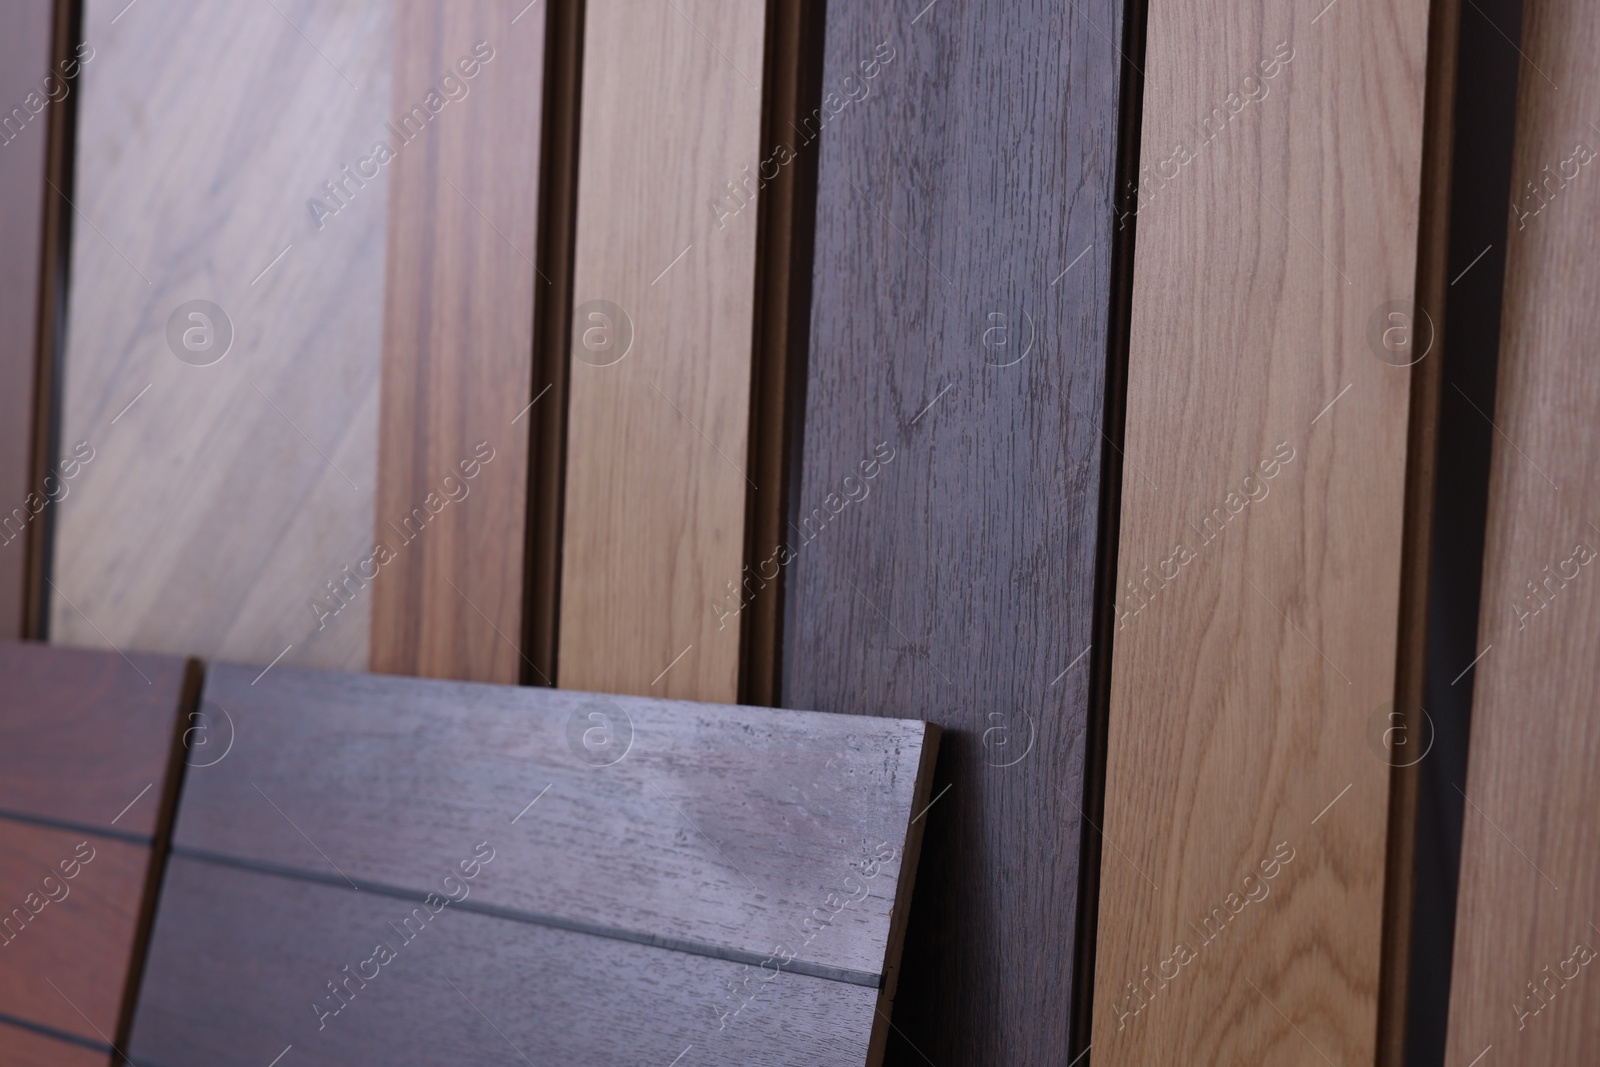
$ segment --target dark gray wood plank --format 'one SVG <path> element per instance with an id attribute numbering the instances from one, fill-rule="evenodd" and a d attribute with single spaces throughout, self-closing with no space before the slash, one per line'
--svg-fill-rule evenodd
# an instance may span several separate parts
<path id="1" fill-rule="evenodd" d="M 828 5 L 814 288 L 801 463 L 788 544 L 782 704 L 932 720 L 950 730 L 929 813 L 924 872 L 910 924 L 895 1022 L 910 1041 L 890 1037 L 891 1059 L 920 1065 L 1065 1063 L 1068 1053 L 1079 879 L 1080 826 L 1094 608 L 1112 271 L 1123 4 L 1089 0 L 1079 3 Z"/>
<path id="2" fill-rule="evenodd" d="M 875 989 L 787 973 L 765 982 L 738 964 L 462 911 L 448 904 L 429 917 L 426 905 L 174 856 L 170 864 L 129 1052 L 140 1067 L 263 1067 L 281 1056 L 284 1067 L 467 1063 L 485 1065 L 693 1065 L 862 1064 L 874 1019 Z M 337 998 L 326 985 L 355 973 Z"/>
<path id="3" fill-rule="evenodd" d="M 385 887 L 421 895 L 484 841 L 497 852 L 463 906 L 760 964 L 779 943 L 803 941 L 789 969 L 875 984 L 883 972 L 905 852 L 916 848 L 915 790 L 932 731 L 924 723 L 588 694 L 581 692 L 276 669 L 215 665 L 208 672 L 203 710 L 236 738 L 226 758 L 188 773 L 174 839 L 179 853 L 220 856 L 345 885 Z M 826 927 L 808 938 L 805 923 L 819 909 L 832 913 Z"/>

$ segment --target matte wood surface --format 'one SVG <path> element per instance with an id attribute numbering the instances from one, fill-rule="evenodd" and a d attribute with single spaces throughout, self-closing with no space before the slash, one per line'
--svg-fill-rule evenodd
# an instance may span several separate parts
<path id="1" fill-rule="evenodd" d="M 0 1023 L 0 1067 L 108 1067 L 110 1058 L 108 1052 L 100 1052 L 28 1030 Z"/>
<path id="2" fill-rule="evenodd" d="M 329 5 L 303 0 L 241 5 L 231 0 L 87 0 L 84 35 L 96 52 L 80 74 L 75 206 L 60 456 L 89 455 L 59 503 L 50 607 L 51 639 L 68 644 L 150 650 L 359 669 L 368 663 L 370 593 L 360 591 L 334 618 L 320 618 L 314 605 L 372 553 L 388 169 L 360 187 L 345 177 L 388 133 L 393 16 L 391 0 Z M 201 367 L 179 359 L 166 336 L 173 312 L 188 300 L 211 300 L 231 321 L 233 343 L 221 360 Z M 482 101 L 470 97 L 433 120 L 444 125 Z M 213 321 L 212 348 L 189 359 L 209 359 L 220 347 L 222 323 Z M 205 344 L 203 326 L 179 316 L 175 327 L 201 329 L 191 343 Z"/>
<path id="3" fill-rule="evenodd" d="M 98 835 L 28 825 L 0 817 L 0 990 L 0 1010 L 4 1015 L 110 1045 L 117 1033 L 151 849 Z"/>
<path id="4" fill-rule="evenodd" d="M 357 578 L 343 591 L 358 612 L 368 583 L 372 616 L 371 667 L 374 671 L 511 683 L 519 680 L 523 600 L 523 559 L 528 492 L 529 402 L 534 400 L 532 337 L 536 279 L 536 229 L 546 4 L 526 11 L 496 0 L 396 0 L 393 105 L 396 127 L 411 137 L 398 151 L 391 177 L 374 558 L 352 568 Z"/>
<path id="5" fill-rule="evenodd" d="M 1122 5 L 1094 0 L 1069 9 L 1048 3 L 916 6 L 828 5 L 822 119 L 801 124 L 812 136 L 821 125 L 814 290 L 800 480 L 790 524 L 782 697 L 785 706 L 932 719 L 952 732 L 934 781 L 922 878 L 908 932 L 903 986 L 889 1051 L 893 1062 L 1045 1064 L 1067 1059 L 1096 550 L 1111 260 Z"/>
<path id="6" fill-rule="evenodd" d="M 174 657 L 135 654 L 126 659 L 112 652 L 57 648 L 31 643 L 0 642 L 0 795 L 0 814 L 10 813 L 149 837 L 155 835 L 185 686 L 185 661 Z"/>
<path id="7" fill-rule="evenodd" d="M 174 857 L 169 871 L 149 968 L 129 1051 L 134 1062 L 151 1067 L 261 1067 L 291 1048 L 282 1062 L 308 1065 L 477 1063 L 482 1064 L 685 1065 L 862 1064 L 867 1032 L 874 1023 L 875 990 L 790 973 L 777 976 L 739 1015 L 722 1020 L 727 987 L 742 981 L 742 968 L 734 963 L 465 912 L 450 905 L 426 921 L 413 917 L 419 903 Z M 327 984 L 355 975 L 336 1000 Z M 393 956 L 379 965 L 374 949 L 388 945 Z"/>
<path id="8" fill-rule="evenodd" d="M 827 975 L 846 971 L 875 985 L 884 960 L 918 774 L 930 728 L 922 723 L 604 696 L 576 692 L 278 670 L 253 687 L 254 668 L 215 664 L 208 673 L 205 703 L 225 710 L 239 740 L 227 759 L 189 772 L 173 842 L 180 852 L 221 855 L 345 884 L 424 888 L 480 841 L 489 841 L 501 855 L 474 886 L 471 902 L 515 915 L 737 956 L 755 965 L 804 917 L 854 874 L 863 895 L 799 952 L 797 962 Z"/>
<path id="9" fill-rule="evenodd" d="M 1479 637 L 1467 778 L 1460 881 L 1451 990 L 1447 1063 L 1466 1065 L 1491 1045 L 1480 1066 L 1591 1064 L 1600 1045 L 1600 984 L 1593 975 L 1600 946 L 1600 844 L 1595 834 L 1600 756 L 1600 673 L 1594 654 L 1600 631 L 1600 594 L 1595 590 L 1600 544 L 1600 452 L 1596 448 L 1594 412 L 1600 407 L 1600 368 L 1595 364 L 1592 339 L 1600 323 L 1600 274 L 1593 256 L 1594 221 L 1600 211 L 1593 104 L 1600 89 L 1593 57 L 1600 42 L 1600 13 L 1592 5 L 1529 0 L 1524 11 L 1500 355 Z"/>
<path id="10" fill-rule="evenodd" d="M 51 99 L 65 99 L 75 86 L 52 69 L 52 34 L 57 6 L 54 0 L 24 0 L 7 5 L 0 40 L 0 640 L 23 636 L 30 537 L 43 496 L 34 495 L 33 462 L 38 366 L 38 330 L 46 198 Z"/>
<path id="11" fill-rule="evenodd" d="M 737 699 L 741 630 L 736 614 L 744 555 L 752 349 L 765 5 L 697 0 L 591 0 L 585 29 L 563 565 L 557 678 L 563 687 L 724 702 Z"/>
<path id="12" fill-rule="evenodd" d="M 1416 276 L 1428 3 L 1390 0 L 1375 7 L 1150 6 L 1144 72 L 1140 192 L 1131 325 L 1106 788 L 1093 1024 L 1096 1065 L 1372 1062 L 1375 1046 L 1390 766 L 1386 741 L 1395 680 L 1411 371 L 1398 365 L 1427 355 L 1385 304 L 1412 299 Z"/>

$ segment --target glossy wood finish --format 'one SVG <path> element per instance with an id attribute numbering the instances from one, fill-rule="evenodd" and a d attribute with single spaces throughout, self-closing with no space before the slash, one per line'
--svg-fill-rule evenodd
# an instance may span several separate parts
<path id="1" fill-rule="evenodd" d="M 192 769 L 186 782 L 130 1054 L 169 1066 L 269 1060 L 292 1043 L 304 1063 L 340 1063 L 354 1058 L 436 1063 L 444 1046 L 501 1057 L 503 1040 L 569 1062 L 632 1063 L 661 1049 L 666 1063 L 693 1043 L 698 1063 L 866 1063 L 881 1054 L 938 731 L 927 724 L 523 688 L 281 669 L 252 687 L 253 669 L 219 664 L 208 673 L 206 705 L 225 709 L 241 740 L 224 760 Z M 405 980 L 379 980 L 331 1019 L 305 1008 L 372 951 L 373 939 L 390 942 Z"/>
<path id="2" fill-rule="evenodd" d="M 1109 721 L 1093 1026 L 1095 1064 L 1372 1063 L 1375 1054 L 1391 754 L 1383 743 L 1395 689 L 1412 370 L 1397 365 L 1426 355 L 1421 340 L 1395 351 L 1381 344 L 1395 324 L 1388 301 L 1412 301 L 1416 284 L 1428 3 L 1396 0 L 1374 9 L 1150 6 L 1118 561 L 1119 583 Z"/>
<path id="3" fill-rule="evenodd" d="M 119 1029 L 125 988 L 134 951 L 150 852 L 148 847 L 93 834 L 29 825 L 0 817 L 0 1005 L 4 1015 L 110 1045 Z"/>
<path id="4" fill-rule="evenodd" d="M 743 578 L 744 555 L 757 221 L 765 11 L 761 4 L 724 5 L 708 0 L 591 0 L 586 15 L 562 579 L 557 681 L 566 687 L 725 702 L 737 699 L 741 627 L 716 609 Z"/>
<path id="5" fill-rule="evenodd" d="M 99 1051 L 40 1033 L 0 1022 L 0 1067 L 109 1067 L 110 1053 Z"/>
<path id="6" fill-rule="evenodd" d="M 58 6 L 53 0 L 27 0 L 7 6 L 0 41 L 0 640 L 24 637 L 31 549 L 37 545 L 46 496 L 35 491 L 35 415 L 38 402 L 40 308 L 44 282 L 47 193 L 47 171 L 54 100 L 66 100 L 76 88 L 76 80 L 63 77 L 54 69 L 53 38 Z"/>
<path id="7" fill-rule="evenodd" d="M 11 814 L 149 838 L 156 835 L 180 706 L 190 679 L 183 659 L 138 654 L 125 659 L 116 653 L 51 647 L 32 643 L 0 642 L 0 782 L 0 815 Z"/>
<path id="8" fill-rule="evenodd" d="M 371 583 L 373 671 L 515 683 L 522 670 L 523 558 L 528 496 L 529 406 L 545 383 L 534 389 L 532 341 L 535 295 L 548 284 L 536 275 L 539 155 L 547 4 L 525 10 L 493 0 L 397 0 L 392 111 L 407 140 L 390 166 L 389 219 L 374 559 L 359 570 L 351 594 Z"/>
<path id="9" fill-rule="evenodd" d="M 906 975 L 888 1051 L 895 1063 L 1059 1063 L 1069 1059 L 1086 727 L 1090 690 L 1111 288 L 1122 4 L 1089 2 L 1068 13 L 1057 5 L 828 5 L 821 108 L 796 134 L 801 151 L 820 151 L 811 331 L 799 483 L 782 554 L 788 604 L 784 626 L 783 704 L 865 714 L 928 717 L 951 731 L 933 786 L 924 877 L 908 933 Z"/>
<path id="10" fill-rule="evenodd" d="M 1600 629 L 1600 596 L 1594 588 L 1600 531 L 1594 503 L 1600 480 L 1593 413 L 1600 404 L 1600 386 L 1590 338 L 1600 325 L 1600 279 L 1588 237 L 1600 205 L 1595 169 L 1600 140 L 1589 104 L 1600 88 L 1592 58 L 1600 37 L 1600 14 L 1591 5 L 1530 1 L 1524 7 L 1498 384 L 1492 415 L 1495 429 L 1468 773 L 1454 784 L 1465 796 L 1460 883 L 1450 995 L 1448 1064 L 1467 1064 L 1485 1052 L 1480 1064 L 1587 1064 L 1600 1044 L 1600 985 L 1592 974 L 1600 944 L 1600 851 L 1592 828 L 1600 793 L 1594 774 L 1600 751 L 1594 708 L 1600 685 L 1594 652 Z"/>
<path id="11" fill-rule="evenodd" d="M 51 639 L 67 644 L 152 650 L 359 669 L 368 663 L 371 592 L 351 583 L 337 617 L 323 619 L 316 609 L 372 551 L 388 170 L 361 184 L 343 169 L 360 167 L 391 117 L 394 19 L 390 0 L 331 6 L 300 0 L 242 6 L 229 0 L 87 0 L 84 35 L 97 51 L 80 76 L 69 317 L 62 400 L 61 456 L 82 440 L 94 453 L 58 506 L 50 607 Z M 221 361 L 200 367 L 179 359 L 167 341 L 168 321 L 184 302 L 199 299 L 220 305 L 233 326 L 233 344 Z M 484 101 L 471 98 L 444 111 L 440 125 Z"/>

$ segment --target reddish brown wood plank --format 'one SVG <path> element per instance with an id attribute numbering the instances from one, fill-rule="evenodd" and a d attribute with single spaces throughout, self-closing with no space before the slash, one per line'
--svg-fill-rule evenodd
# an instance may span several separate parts
<path id="1" fill-rule="evenodd" d="M 400 0 L 397 6 L 391 138 L 403 143 L 390 166 L 389 227 L 374 554 L 358 566 L 357 588 L 372 582 L 371 667 L 373 671 L 516 683 L 523 661 L 516 643 L 523 630 L 523 568 L 528 490 L 529 403 L 534 400 L 532 338 L 537 277 L 535 268 L 541 107 L 547 3 L 525 11 L 491 0 Z"/>
<path id="2" fill-rule="evenodd" d="M 78 1045 L 29 1030 L 0 1023 L 0 1067 L 108 1067 L 109 1054 Z"/>
<path id="3" fill-rule="evenodd" d="M 155 835 L 187 685 L 197 682 L 185 660 L 176 657 L 65 648 L 28 643 L 0 642 L 0 764 L 0 811 L 143 836 Z"/>

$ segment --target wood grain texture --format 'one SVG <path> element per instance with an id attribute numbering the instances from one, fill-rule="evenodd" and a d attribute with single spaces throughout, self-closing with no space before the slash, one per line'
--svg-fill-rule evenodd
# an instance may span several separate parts
<path id="1" fill-rule="evenodd" d="M 48 506 L 34 488 L 35 412 L 38 400 L 40 304 L 43 286 L 47 164 L 52 100 L 65 100 L 75 84 L 54 70 L 52 41 L 57 5 L 53 0 L 29 0 L 7 6 L 0 42 L 0 640 L 24 637 L 31 544 L 36 544 L 38 513 Z"/>
<path id="2" fill-rule="evenodd" d="M 1524 6 L 1497 396 L 1478 648 L 1488 648 L 1477 665 L 1467 777 L 1455 785 L 1465 793 L 1461 870 L 1450 995 L 1448 1065 L 1466 1065 L 1492 1044 L 1481 1064 L 1590 1064 L 1600 1040 L 1600 985 L 1593 974 L 1600 941 L 1600 852 L 1594 833 L 1600 737 L 1593 711 L 1600 684 L 1593 651 L 1600 628 L 1600 595 L 1594 590 L 1600 519 L 1593 502 L 1600 483 L 1593 413 L 1600 401 L 1600 384 L 1590 339 L 1600 322 L 1600 280 L 1588 238 L 1600 204 L 1595 158 L 1600 142 L 1591 108 L 1600 83 L 1592 58 L 1600 39 L 1600 14 L 1591 5 L 1533 1 Z"/>
<path id="3" fill-rule="evenodd" d="M 187 679 L 185 661 L 174 657 L 138 654 L 125 659 L 115 653 L 0 641 L 0 780 L 0 812 L 149 837 L 156 835 Z"/>
<path id="4" fill-rule="evenodd" d="M 1104 839 L 1093 1021 L 1096 1064 L 1371 1063 L 1375 1053 L 1390 766 L 1385 730 L 1395 696 L 1411 370 L 1395 365 L 1426 356 L 1422 342 L 1384 348 L 1390 301 L 1412 301 L 1416 284 L 1428 3 L 1396 0 L 1373 7 L 1262 9 L 1248 5 L 1151 5 L 1148 27 L 1120 530 L 1118 599 L 1107 745 Z"/>
<path id="5" fill-rule="evenodd" d="M 870 895 L 848 909 L 800 955 L 800 963 L 880 975 L 905 845 L 919 765 L 930 728 L 921 722 L 881 721 L 558 691 L 277 670 L 253 687 L 254 669 L 216 664 L 208 674 L 205 700 L 226 709 L 240 739 L 227 759 L 189 773 L 173 842 L 178 851 L 230 857 L 357 885 L 425 886 L 483 839 L 504 853 L 474 889 L 474 902 L 520 914 L 764 956 L 785 932 L 855 871 L 874 870 Z"/>
<path id="6" fill-rule="evenodd" d="M 645 3 L 596 0 L 586 7 L 564 538 L 557 681 L 565 687 L 727 702 L 737 699 L 741 626 L 717 611 L 743 578 L 757 220 L 765 5 L 678 0 Z M 605 300 L 625 314 L 631 345 L 624 346 L 615 313 L 594 303 Z"/>
<path id="7" fill-rule="evenodd" d="M 736 1018 L 720 1019 L 728 987 L 742 980 L 739 965 L 446 908 L 425 922 L 412 917 L 416 903 L 174 857 L 172 861 L 146 983 L 129 1051 L 134 1062 L 162 1067 L 262 1066 L 292 1047 L 284 1061 L 310 1065 L 455 1063 L 624 1065 L 649 1064 L 805 1065 L 861 1065 L 874 1016 L 874 989 L 782 973 Z M 351 980 L 337 999 L 327 986 L 349 974 L 368 974 Z M 379 942 L 393 949 L 387 964 L 369 963 Z"/>
<path id="8" fill-rule="evenodd" d="M 110 1045 L 119 1029 L 126 981 L 135 947 L 137 923 L 151 855 L 150 848 L 96 835 L 27 825 L 0 816 L 0 1006 L 6 1016 Z"/>
<path id="9" fill-rule="evenodd" d="M 498 0 L 400 0 L 396 3 L 391 165 L 374 559 L 359 568 L 349 596 L 371 583 L 373 671 L 512 683 L 521 675 L 520 637 L 523 623 L 523 559 L 528 496 L 529 403 L 535 399 L 532 340 L 536 278 L 539 153 L 547 5 L 521 12 Z"/>
<path id="10" fill-rule="evenodd" d="M 788 529 L 783 705 L 934 719 L 950 732 L 933 785 L 921 880 L 910 921 L 890 1061 L 965 1064 L 1067 1062 L 1099 503 L 1117 127 L 1121 4 L 1090 2 L 1065 10 L 1040 3 L 899 8 L 829 5 L 820 114 L 801 124 L 802 144 L 821 133 L 811 331 L 799 483 Z"/>
<path id="11" fill-rule="evenodd" d="M 302 0 L 243 6 L 223 0 L 88 1 L 83 32 L 96 53 L 80 77 L 72 267 L 60 437 L 63 458 L 81 441 L 92 454 L 58 505 L 49 633 L 61 643 L 162 651 L 355 669 L 368 664 L 370 595 L 324 621 L 313 605 L 372 551 L 388 171 L 359 187 L 343 173 L 368 156 L 391 116 L 392 3 L 376 0 L 333 6 Z M 233 326 L 233 344 L 221 361 L 198 367 L 179 359 L 167 341 L 168 320 L 184 302 L 199 299 L 219 304 Z"/>
<path id="12" fill-rule="evenodd" d="M 29 1030 L 0 1023 L 0 1067 L 109 1067 L 110 1052 L 102 1052 Z"/>

